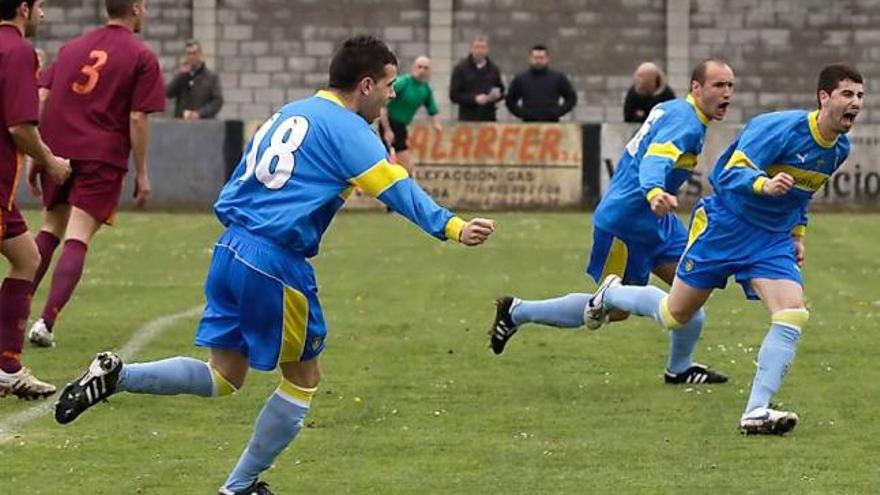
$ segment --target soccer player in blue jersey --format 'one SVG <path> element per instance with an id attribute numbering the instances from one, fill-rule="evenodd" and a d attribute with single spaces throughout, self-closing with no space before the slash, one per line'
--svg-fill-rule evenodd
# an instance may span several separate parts
<path id="1" fill-rule="evenodd" d="M 440 240 L 452 240 L 471 246 L 482 244 L 494 231 L 494 222 L 482 218 L 466 222 L 433 201 L 399 166 L 387 163 L 383 144 L 370 126 L 393 95 L 398 60 L 382 41 L 364 35 L 347 40 L 331 59 L 329 88 L 310 98 L 289 103 L 267 120 L 248 144 L 242 160 L 217 200 L 214 211 L 226 230 L 217 241 L 205 286 L 207 301 L 194 342 L 211 350 L 208 363 L 188 357 L 176 357 L 156 362 L 125 364 L 113 353 L 100 353 L 82 376 L 65 388 L 54 412 L 58 422 L 67 423 L 109 395 L 120 392 L 163 395 L 190 394 L 208 397 L 231 394 L 242 386 L 249 368 L 266 371 L 281 367 L 282 379 L 257 419 L 252 437 L 233 471 L 220 490 L 220 494 L 270 494 L 268 486 L 257 478 L 299 433 L 320 379 L 318 356 L 323 350 L 326 331 L 313 270 L 307 259 L 317 254 L 321 236 L 354 187 L 359 187 Z"/>
<path id="2" fill-rule="evenodd" d="M 701 323 L 702 308 L 714 289 L 725 287 L 731 274 L 742 286 L 748 299 L 761 299 L 771 315 L 771 325 L 758 353 L 758 366 L 746 407 L 738 426 L 745 434 L 784 434 L 796 426 L 799 417 L 794 412 L 778 410 L 769 405 L 792 361 L 801 333 L 809 318 L 805 303 L 800 269 L 805 261 L 804 237 L 810 200 L 847 158 L 851 146 L 847 137 L 862 106 L 864 93 L 862 75 L 854 68 L 844 64 L 833 64 L 823 68 L 818 77 L 817 97 L 819 106 L 817 111 L 787 111 L 762 114 L 751 120 L 717 162 L 710 177 L 715 193 L 699 201 L 692 216 L 687 247 L 679 264 L 669 295 L 657 288 L 624 286 L 616 277 L 609 276 L 596 296 L 598 303 L 592 310 L 596 318 L 609 309 L 620 309 L 653 318 L 666 328 L 675 329 Z"/>
<path id="3" fill-rule="evenodd" d="M 671 285 L 677 264 L 687 242 L 687 230 L 674 212 L 678 204 L 675 194 L 695 169 L 709 121 L 724 119 L 733 94 L 734 76 L 732 69 L 722 61 L 709 58 L 696 66 L 691 76 L 691 91 L 687 98 L 667 101 L 655 107 L 639 130 L 626 146 L 610 185 L 594 215 L 593 247 L 586 272 L 598 283 L 613 273 L 629 284 L 647 285 L 651 272 Z M 539 301 L 527 301 L 508 296 L 497 300 L 496 318 L 490 331 L 491 346 L 496 354 L 503 352 L 506 343 L 524 323 L 535 323 L 568 328 L 586 327 L 595 329 L 602 325 L 606 316 L 615 321 L 627 318 L 627 313 L 620 311 L 590 319 L 590 294 L 574 293 L 558 298 Z M 695 323 L 670 333 L 670 353 L 665 375 L 666 383 L 726 382 L 726 376 L 692 361 L 692 354 L 702 326 Z"/>

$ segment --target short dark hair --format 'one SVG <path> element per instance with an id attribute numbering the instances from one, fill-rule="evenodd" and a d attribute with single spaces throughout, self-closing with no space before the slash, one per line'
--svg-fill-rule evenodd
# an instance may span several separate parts
<path id="1" fill-rule="evenodd" d="M 105 0 L 106 11 L 109 18 L 114 19 L 122 18 L 127 16 L 131 10 L 131 7 L 136 3 L 142 2 L 144 0 Z"/>
<path id="2" fill-rule="evenodd" d="M 372 36 L 366 35 L 359 35 L 345 41 L 333 56 L 330 66 L 329 75 L 329 87 L 348 91 L 354 89 L 361 80 L 366 77 L 371 77 L 376 81 L 385 75 L 385 66 L 389 64 L 397 66 L 398 62 L 396 57 L 383 41 Z"/>
<path id="3" fill-rule="evenodd" d="M 702 85 L 705 84 L 707 75 L 708 65 L 711 63 L 715 63 L 724 66 L 730 66 L 727 62 L 719 58 L 713 58 L 715 57 L 705 59 L 698 63 L 693 69 L 691 77 L 691 84 L 695 81 Z"/>
<path id="4" fill-rule="evenodd" d="M 198 40 L 194 39 L 190 39 L 185 42 L 185 48 L 196 47 L 200 52 L 202 49 L 201 43 Z"/>
<path id="5" fill-rule="evenodd" d="M 549 52 L 548 48 L 545 45 L 541 44 L 535 44 L 530 48 L 530 52 L 533 51 L 540 51 Z"/>
<path id="6" fill-rule="evenodd" d="M 855 67 L 845 63 L 836 63 L 825 66 L 820 72 L 817 87 L 817 102 L 821 108 L 821 101 L 818 96 L 819 91 L 824 91 L 830 95 L 838 86 L 841 81 L 848 80 L 857 83 L 863 83 L 863 78 L 861 74 Z"/>
<path id="7" fill-rule="evenodd" d="M 37 0 L 0 0 L 0 20 L 7 21 L 12 20 L 16 17 L 17 9 L 22 3 L 26 3 L 31 10 Z"/>

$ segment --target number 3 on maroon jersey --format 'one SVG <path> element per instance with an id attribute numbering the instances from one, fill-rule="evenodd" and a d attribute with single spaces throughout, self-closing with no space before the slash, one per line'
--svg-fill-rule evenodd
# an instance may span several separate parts
<path id="1" fill-rule="evenodd" d="M 102 50 L 92 50 L 89 55 L 91 59 L 96 60 L 91 64 L 85 64 L 80 71 L 89 78 L 85 83 L 79 82 L 72 83 L 72 90 L 76 93 L 82 95 L 86 95 L 92 92 L 95 88 L 98 82 L 100 76 L 99 71 L 107 62 L 108 56 L 106 52 Z"/>

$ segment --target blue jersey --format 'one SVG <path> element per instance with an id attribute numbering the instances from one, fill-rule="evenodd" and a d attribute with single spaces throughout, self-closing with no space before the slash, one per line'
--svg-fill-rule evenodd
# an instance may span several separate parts
<path id="1" fill-rule="evenodd" d="M 226 227 L 237 226 L 265 238 L 290 251 L 309 257 L 316 255 L 322 235 L 355 186 L 377 198 L 436 238 L 458 240 L 465 222 L 434 202 L 407 174 L 404 168 L 388 163 L 383 145 L 368 123 L 360 116 L 344 107 L 341 101 L 331 92 L 321 91 L 313 97 L 289 103 L 263 124 L 248 144 L 240 163 L 223 189 L 214 207 L 215 214 Z"/>
<path id="2" fill-rule="evenodd" d="M 674 194 L 693 172 L 703 145 L 708 119 L 697 107 L 692 97 L 671 100 L 655 106 L 635 136 L 629 141 L 619 162 L 609 188 L 603 197 L 595 213 L 594 222 L 596 226 L 620 238 L 645 243 L 657 243 L 666 241 L 663 220 L 652 213 L 649 202 L 655 196 L 664 191 Z"/>
<path id="3" fill-rule="evenodd" d="M 820 135 L 817 124 L 818 111 L 784 111 L 759 115 L 750 121 L 736 139 L 720 157 L 710 177 L 711 183 L 723 206 L 745 222 L 770 231 L 804 233 L 807 223 L 807 209 L 812 196 L 845 161 L 850 151 L 850 142 L 844 134 L 833 141 L 827 141 Z M 765 196 L 762 192 L 763 185 L 771 177 L 784 172 L 792 176 L 796 183 L 787 193 L 780 196 Z"/>

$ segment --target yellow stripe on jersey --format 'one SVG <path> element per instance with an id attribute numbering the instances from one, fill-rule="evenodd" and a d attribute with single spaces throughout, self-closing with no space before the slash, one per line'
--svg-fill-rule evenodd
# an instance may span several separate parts
<path id="1" fill-rule="evenodd" d="M 695 211 L 689 232 L 687 244 L 685 250 L 686 251 L 690 248 L 693 243 L 697 240 L 699 236 L 703 234 L 708 227 L 708 218 L 704 208 L 700 207 Z"/>
<path id="2" fill-rule="evenodd" d="M 738 167 L 748 167 L 757 170 L 759 169 L 749 157 L 743 152 L 737 149 L 731 156 L 727 163 L 725 164 L 725 168 Z"/>
<path id="3" fill-rule="evenodd" d="M 460 239 L 462 230 L 466 224 L 464 220 L 456 216 L 450 218 L 445 227 L 445 234 L 447 239 L 454 241 L 459 242 L 462 240 Z"/>
<path id="4" fill-rule="evenodd" d="M 697 105 L 692 95 L 689 93 L 686 99 L 691 105 L 695 111 L 698 118 L 703 125 L 709 124 L 710 118 L 706 115 L 705 115 Z"/>
<path id="5" fill-rule="evenodd" d="M 299 386 L 283 378 L 277 390 L 277 391 L 286 396 L 287 399 L 303 407 L 309 407 L 311 401 L 318 387 L 308 388 Z"/>
<path id="6" fill-rule="evenodd" d="M 358 186 L 366 193 L 372 197 L 378 197 L 387 189 L 397 182 L 408 177 L 407 171 L 403 167 L 389 163 L 386 159 L 382 159 L 360 175 L 352 179 L 351 182 Z"/>
<path id="7" fill-rule="evenodd" d="M 332 102 L 342 107 L 345 106 L 338 96 L 332 92 L 327 90 L 319 90 L 315 96 Z"/>
<path id="8" fill-rule="evenodd" d="M 781 173 L 786 173 L 790 175 L 795 179 L 795 183 L 794 187 L 806 191 L 815 192 L 824 186 L 830 176 L 824 173 L 802 169 L 791 165 L 783 164 L 774 164 L 767 168 L 768 173 L 771 177 Z"/>
<path id="9" fill-rule="evenodd" d="M 674 166 L 676 168 L 689 170 L 693 170 L 697 164 L 697 156 L 691 153 L 684 153 L 679 157 Z"/>
<path id="10" fill-rule="evenodd" d="M 837 137 L 833 140 L 829 141 L 823 138 L 819 130 L 817 118 L 818 118 L 818 110 L 808 113 L 808 119 L 810 132 L 815 142 L 824 148 L 831 148 L 837 143 Z"/>
<path id="11" fill-rule="evenodd" d="M 806 225 L 797 225 L 792 229 L 791 234 L 793 235 L 802 237 L 805 236 L 807 227 Z"/>
<path id="12" fill-rule="evenodd" d="M 664 143 L 651 143 L 644 156 L 656 156 L 670 159 L 675 163 L 682 154 L 682 150 L 681 152 L 674 143 L 670 142 Z"/>
<path id="13" fill-rule="evenodd" d="M 292 288 L 284 286 L 284 307 L 282 337 L 282 343 L 278 362 L 280 363 L 300 361 L 306 341 L 309 308 L 307 299 L 303 293 Z"/>
<path id="14" fill-rule="evenodd" d="M 628 260 L 628 249 L 625 243 L 621 240 L 615 237 L 612 242 L 612 244 L 605 262 L 600 280 L 604 280 L 608 275 L 612 274 L 617 275 L 623 278 Z"/>

